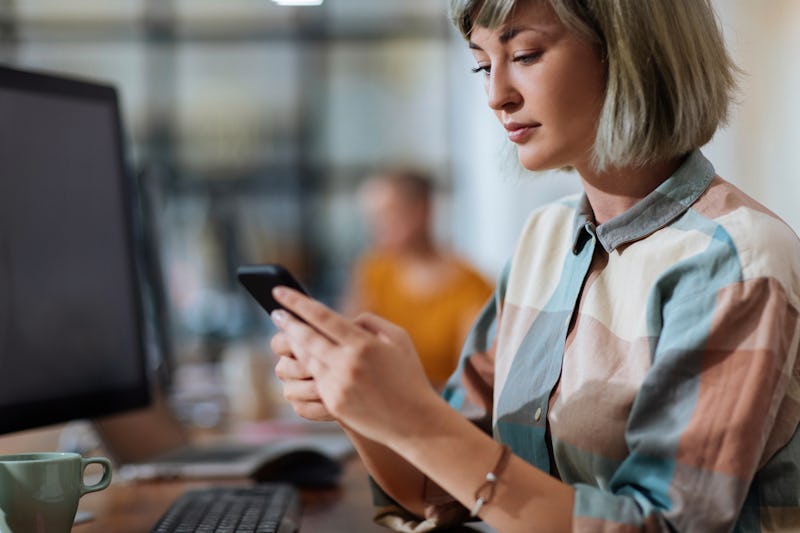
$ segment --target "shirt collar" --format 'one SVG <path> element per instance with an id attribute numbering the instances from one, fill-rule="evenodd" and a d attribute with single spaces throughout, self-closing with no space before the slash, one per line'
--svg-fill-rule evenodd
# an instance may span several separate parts
<path id="1" fill-rule="evenodd" d="M 573 253 L 579 252 L 584 232 L 594 233 L 606 252 L 610 252 L 620 246 L 640 239 L 664 227 L 686 211 L 707 188 L 715 174 L 713 166 L 698 149 L 689 154 L 679 168 L 653 191 L 626 211 L 595 228 L 594 215 L 585 193 L 581 197 L 573 222 Z"/>

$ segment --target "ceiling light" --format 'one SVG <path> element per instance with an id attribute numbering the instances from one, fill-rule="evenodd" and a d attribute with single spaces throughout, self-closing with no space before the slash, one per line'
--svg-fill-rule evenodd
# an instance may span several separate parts
<path id="1" fill-rule="evenodd" d="M 324 0 L 273 0 L 273 2 L 279 5 L 284 6 L 317 6 L 322 4 Z"/>

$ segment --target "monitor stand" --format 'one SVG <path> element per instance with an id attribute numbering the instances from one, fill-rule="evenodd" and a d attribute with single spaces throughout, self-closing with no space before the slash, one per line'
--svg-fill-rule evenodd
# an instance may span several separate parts
<path id="1" fill-rule="evenodd" d="M 147 408 L 126 413 L 93 419 L 92 424 L 101 440 L 105 451 L 115 463 L 122 464 L 142 462 L 168 451 L 176 449 L 189 443 L 189 437 L 186 430 L 170 411 L 161 393 L 154 391 L 151 405 Z"/>

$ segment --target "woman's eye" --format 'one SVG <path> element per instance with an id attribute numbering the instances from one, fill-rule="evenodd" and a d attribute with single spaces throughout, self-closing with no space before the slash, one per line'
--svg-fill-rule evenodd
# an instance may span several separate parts
<path id="1" fill-rule="evenodd" d="M 479 65 L 473 68 L 472 67 L 471 72 L 476 74 L 483 73 L 483 75 L 488 77 L 490 73 L 490 69 L 491 69 L 490 65 Z"/>
<path id="2" fill-rule="evenodd" d="M 513 62 L 520 63 L 524 65 L 529 65 L 537 62 L 542 56 L 543 52 L 539 51 L 527 53 L 517 55 L 513 57 Z"/>

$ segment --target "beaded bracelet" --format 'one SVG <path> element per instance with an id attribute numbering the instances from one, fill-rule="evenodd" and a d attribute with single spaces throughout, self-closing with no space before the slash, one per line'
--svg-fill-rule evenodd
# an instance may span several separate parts
<path id="1" fill-rule="evenodd" d="M 484 505 L 490 503 L 494 496 L 497 482 L 505 467 L 510 455 L 510 448 L 506 445 L 502 445 L 501 454 L 496 464 L 492 470 L 486 474 L 486 481 L 479 486 L 474 495 L 475 503 L 470 514 L 471 517 L 476 517 Z"/>

